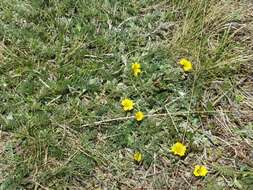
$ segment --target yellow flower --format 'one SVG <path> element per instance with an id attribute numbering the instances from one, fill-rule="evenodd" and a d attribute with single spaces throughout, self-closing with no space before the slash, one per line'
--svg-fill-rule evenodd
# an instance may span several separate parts
<path id="1" fill-rule="evenodd" d="M 132 71 L 135 77 L 136 76 L 137 77 L 141 72 L 141 65 L 137 62 L 136 62 L 132 64 Z"/>
<path id="2" fill-rule="evenodd" d="M 138 162 L 140 162 L 142 159 L 142 154 L 138 151 L 139 152 L 135 152 L 133 156 L 133 159 Z"/>
<path id="3" fill-rule="evenodd" d="M 122 100 L 121 104 L 123 107 L 124 111 L 131 111 L 132 110 L 134 105 L 135 105 L 133 101 L 131 99 L 125 98 L 127 99 Z"/>
<path id="4" fill-rule="evenodd" d="M 176 155 L 179 155 L 181 157 L 185 155 L 186 150 L 186 146 L 179 142 L 176 143 L 172 146 L 170 151 Z"/>
<path id="5" fill-rule="evenodd" d="M 143 112 L 139 111 L 135 113 L 135 119 L 138 121 L 142 121 L 144 119 L 144 115 Z"/>
<path id="6" fill-rule="evenodd" d="M 192 63 L 188 60 L 184 58 L 180 60 L 179 64 L 183 66 L 183 70 L 186 72 L 187 72 L 191 71 L 193 67 L 192 68 Z"/>
<path id="7" fill-rule="evenodd" d="M 207 168 L 205 166 L 197 165 L 196 165 L 194 169 L 193 174 L 196 176 L 206 176 L 208 172 Z"/>

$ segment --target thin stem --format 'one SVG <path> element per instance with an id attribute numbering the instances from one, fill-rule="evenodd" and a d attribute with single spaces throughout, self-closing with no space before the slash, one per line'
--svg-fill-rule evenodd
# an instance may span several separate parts
<path id="1" fill-rule="evenodd" d="M 226 111 L 190 111 L 180 112 L 168 113 L 150 114 L 145 115 L 146 118 L 157 117 L 164 117 L 173 115 L 176 116 L 192 114 L 211 114 L 228 113 L 235 113 L 232 111 L 228 111 L 224 110 Z M 93 125 L 98 125 L 113 122 L 118 121 L 122 121 L 135 118 L 133 117 L 135 116 L 128 116 L 124 117 L 112 118 L 103 120 L 88 124 L 82 125 L 82 127 L 92 126 Z M 239 111 L 242 113 L 244 113 L 243 111 Z M 245 112 L 247 113 L 249 113 L 250 112 Z"/>

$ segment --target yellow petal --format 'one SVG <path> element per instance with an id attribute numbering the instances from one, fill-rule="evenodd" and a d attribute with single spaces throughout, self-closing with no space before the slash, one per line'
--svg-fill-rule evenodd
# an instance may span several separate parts
<path id="1" fill-rule="evenodd" d="M 125 112 L 126 111 L 131 111 L 133 108 L 135 104 L 134 103 L 131 99 L 125 98 L 127 99 L 122 100 L 121 104 Z"/>
<path id="2" fill-rule="evenodd" d="M 134 76 L 138 77 L 137 76 L 141 73 L 141 70 L 139 69 L 135 69 L 134 71 L 133 69 Z"/>
<path id="3" fill-rule="evenodd" d="M 143 112 L 139 111 L 140 112 L 136 112 L 135 115 L 135 119 L 138 121 L 142 121 L 144 119 L 144 115 Z"/>
<path id="4" fill-rule="evenodd" d="M 196 165 L 194 169 L 193 174 L 198 177 L 199 176 L 206 176 L 208 172 L 207 168 L 205 167 L 206 166 Z"/>
<path id="5" fill-rule="evenodd" d="M 192 70 L 192 64 L 187 64 L 183 66 L 184 71 L 188 72 Z"/>
<path id="6" fill-rule="evenodd" d="M 142 154 L 139 152 L 135 152 L 133 158 L 135 161 L 140 162 L 142 159 Z"/>
<path id="7" fill-rule="evenodd" d="M 183 66 L 183 70 L 186 72 L 187 72 L 191 71 L 193 67 L 192 68 L 192 63 L 188 60 L 184 58 L 180 60 L 179 64 Z"/>
<path id="8" fill-rule="evenodd" d="M 175 143 L 171 148 L 171 152 L 175 154 L 175 155 L 179 155 L 181 157 L 185 155 L 186 151 L 186 146 L 179 142 Z"/>
<path id="9" fill-rule="evenodd" d="M 199 172 L 200 166 L 198 165 L 196 165 L 194 169 L 193 173 L 195 176 L 199 176 Z"/>
<path id="10" fill-rule="evenodd" d="M 179 65 L 180 64 L 183 66 L 189 62 L 187 59 L 183 58 L 179 61 Z"/>
<path id="11" fill-rule="evenodd" d="M 133 63 L 132 66 L 132 71 L 135 77 L 136 76 L 137 77 L 141 72 L 141 65 L 137 62 L 135 63 Z"/>
<path id="12" fill-rule="evenodd" d="M 132 66 L 132 70 L 141 69 L 141 65 L 140 64 L 136 62 L 137 63 L 133 63 Z"/>

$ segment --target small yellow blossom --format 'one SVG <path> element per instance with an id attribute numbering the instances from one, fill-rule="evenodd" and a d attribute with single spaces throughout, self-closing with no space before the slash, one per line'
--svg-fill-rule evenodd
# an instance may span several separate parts
<path id="1" fill-rule="evenodd" d="M 144 119 L 144 115 L 143 112 L 139 111 L 135 113 L 135 119 L 138 121 L 142 121 Z"/>
<path id="2" fill-rule="evenodd" d="M 121 104 L 123 107 L 124 111 L 131 111 L 133 108 L 135 104 L 134 103 L 131 99 L 125 98 L 127 99 L 122 100 Z"/>
<path id="3" fill-rule="evenodd" d="M 133 156 L 133 159 L 138 162 L 140 162 L 142 159 L 142 154 L 138 151 L 139 152 L 135 152 Z"/>
<path id="4" fill-rule="evenodd" d="M 205 166 L 197 165 L 196 165 L 194 169 L 193 174 L 196 176 L 206 176 L 208 172 L 207 168 Z"/>
<path id="5" fill-rule="evenodd" d="M 172 146 L 170 151 L 176 155 L 179 155 L 181 157 L 185 155 L 186 150 L 186 146 L 179 142 L 176 143 Z"/>
<path id="6" fill-rule="evenodd" d="M 186 72 L 187 72 L 191 71 L 193 67 L 192 68 L 192 63 L 188 60 L 184 58 L 180 60 L 179 64 L 183 66 L 183 70 Z"/>
<path id="7" fill-rule="evenodd" d="M 132 71 L 135 77 L 136 76 L 137 77 L 141 72 L 141 65 L 137 62 L 136 62 L 132 64 Z"/>

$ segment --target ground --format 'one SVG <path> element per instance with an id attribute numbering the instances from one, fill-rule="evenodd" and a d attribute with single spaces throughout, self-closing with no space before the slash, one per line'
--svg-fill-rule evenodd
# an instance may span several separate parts
<path id="1" fill-rule="evenodd" d="M 0 156 L 0 190 L 27 189 L 178 189 L 208 189 L 212 190 L 227 189 L 253 190 L 253 57 L 253 5 L 251 1 L 219 0 L 200 0 L 196 1 L 184 0 L 76 0 L 1 0 L 0 5 Z M 171 152 L 171 146 L 178 141 L 187 147 L 186 156 L 180 157 Z M 134 110 L 125 113 L 120 102 L 125 98 L 129 98 L 135 102 Z M 193 175 L 194 165 L 204 165 L 208 170 L 206 177 L 197 177 Z M 183 58 L 190 60 L 194 68 L 189 72 L 185 72 L 179 62 Z M 133 75 L 131 67 L 133 63 L 139 63 L 142 71 L 137 77 Z M 144 112 L 144 120 L 140 122 L 135 121 L 134 114 L 138 111 Z M 142 160 L 138 162 L 134 161 L 133 156 L 138 150 L 142 155 Z"/>

